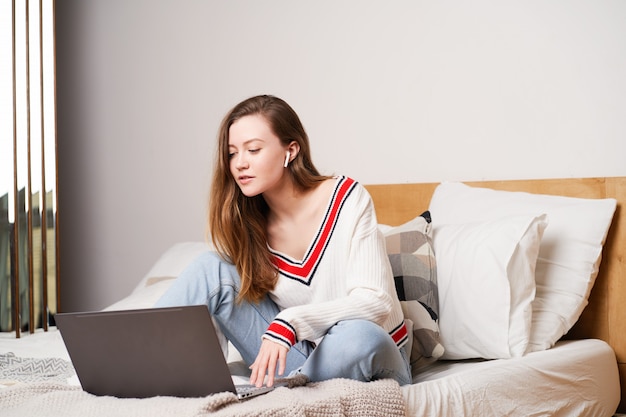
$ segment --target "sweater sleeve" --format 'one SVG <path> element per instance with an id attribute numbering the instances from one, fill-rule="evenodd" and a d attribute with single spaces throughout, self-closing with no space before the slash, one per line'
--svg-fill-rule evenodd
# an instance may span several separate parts
<path id="1" fill-rule="evenodd" d="M 367 191 L 360 184 L 354 191 L 355 205 L 350 208 L 354 212 L 342 213 L 339 221 L 346 222 L 337 232 L 351 234 L 345 241 L 349 246 L 343 259 L 331 256 L 333 264 L 329 271 L 345 271 L 339 276 L 333 276 L 328 282 L 331 287 L 324 290 L 336 293 L 322 301 L 290 307 L 281 311 L 269 326 L 264 336 L 288 347 L 300 340 L 315 340 L 325 335 L 330 328 L 339 321 L 351 319 L 365 319 L 382 325 L 388 317 L 394 305 L 394 300 L 390 294 L 390 288 L 394 288 L 391 269 L 386 252 L 384 239 L 378 228 L 373 204 Z M 343 253 L 340 248 L 331 248 Z M 336 283 L 343 279 L 346 283 Z M 336 265 L 337 261 L 344 265 Z"/>

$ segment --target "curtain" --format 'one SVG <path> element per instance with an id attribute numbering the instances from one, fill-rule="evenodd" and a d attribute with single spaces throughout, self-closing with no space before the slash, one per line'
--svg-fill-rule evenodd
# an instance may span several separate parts
<path id="1" fill-rule="evenodd" d="M 18 338 L 25 329 L 32 333 L 39 327 L 47 330 L 59 305 L 58 224 L 57 205 L 56 120 L 54 61 L 54 0 L 2 0 L 0 4 L 0 331 L 14 331 Z"/>

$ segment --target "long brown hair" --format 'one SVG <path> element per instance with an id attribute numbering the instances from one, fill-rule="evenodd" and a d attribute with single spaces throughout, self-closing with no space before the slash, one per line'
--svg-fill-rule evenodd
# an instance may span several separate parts
<path id="1" fill-rule="evenodd" d="M 223 119 L 218 134 L 218 146 L 209 203 L 208 218 L 208 233 L 218 253 L 235 265 L 241 278 L 240 299 L 257 302 L 276 286 L 278 274 L 267 244 L 267 217 L 269 209 L 262 195 L 247 197 L 241 192 L 230 171 L 229 147 L 229 130 L 233 123 L 243 117 L 253 115 L 261 115 L 266 119 L 273 132 L 285 146 L 296 140 L 301 149 L 288 167 L 288 172 L 297 188 L 304 191 L 315 187 L 328 177 L 320 175 L 312 162 L 308 136 L 296 112 L 282 99 L 268 95 L 260 95 L 245 100 L 234 107 Z"/>

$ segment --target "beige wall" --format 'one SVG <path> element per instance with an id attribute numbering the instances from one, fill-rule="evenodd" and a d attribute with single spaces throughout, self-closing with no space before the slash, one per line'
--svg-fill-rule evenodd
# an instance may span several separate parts
<path id="1" fill-rule="evenodd" d="M 322 172 L 347 174 L 364 183 L 546 178 L 626 175 L 626 2 L 601 0 L 575 1 L 392 1 L 361 0 L 301 2 L 286 1 L 100 0 L 66 0 L 57 2 L 58 96 L 58 133 L 60 172 L 62 303 L 65 311 L 102 308 L 127 294 L 165 248 L 178 241 L 203 239 L 205 211 L 215 134 L 221 117 L 233 104 L 253 94 L 272 93 L 287 99 L 300 114 L 311 138 L 315 159 Z"/>

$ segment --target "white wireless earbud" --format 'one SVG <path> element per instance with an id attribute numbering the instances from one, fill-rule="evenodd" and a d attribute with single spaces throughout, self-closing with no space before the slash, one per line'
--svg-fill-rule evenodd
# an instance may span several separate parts
<path id="1" fill-rule="evenodd" d="M 291 154 L 290 155 L 290 151 L 287 151 L 285 160 L 284 165 L 285 169 L 288 166 Z"/>

